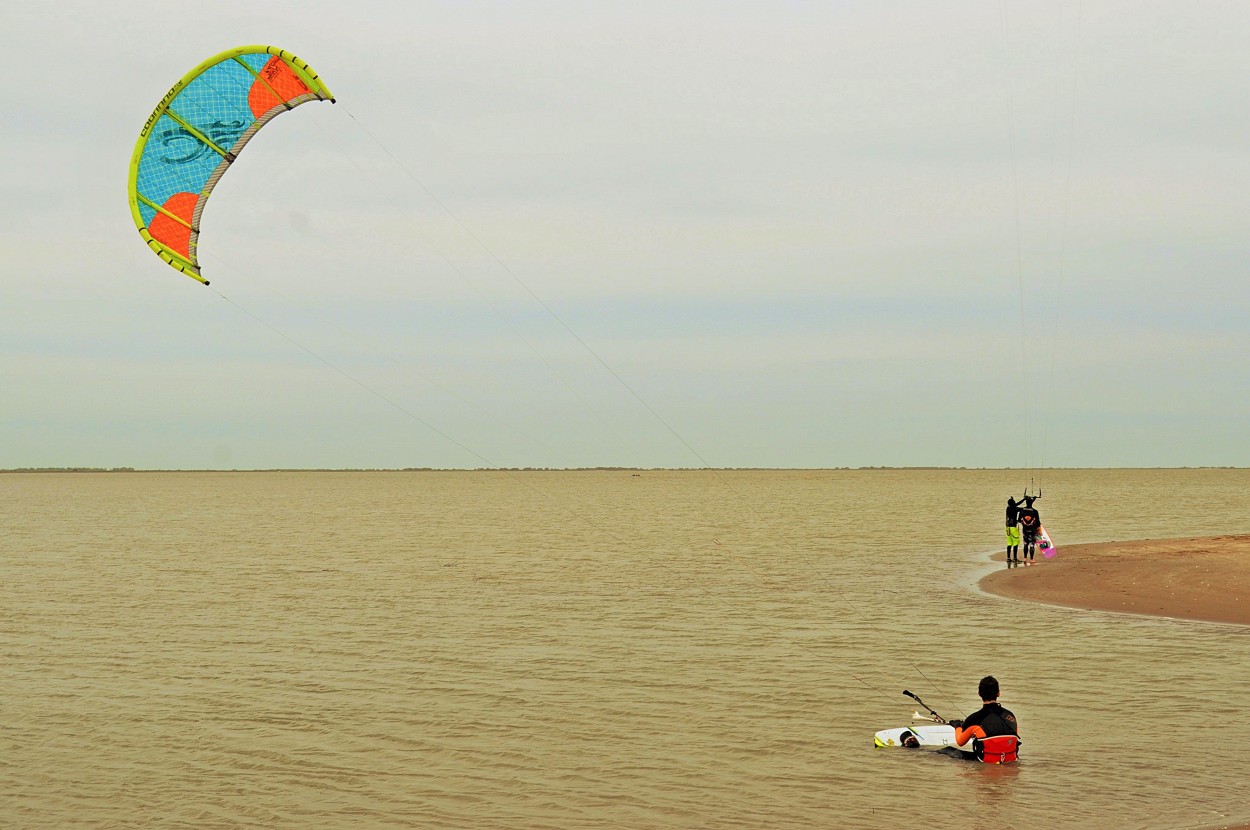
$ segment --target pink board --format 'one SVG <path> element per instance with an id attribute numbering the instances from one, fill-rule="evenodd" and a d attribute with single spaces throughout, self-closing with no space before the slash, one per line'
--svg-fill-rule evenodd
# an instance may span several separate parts
<path id="1" fill-rule="evenodd" d="M 1044 557 L 1048 559 L 1054 557 L 1057 553 L 1055 546 L 1044 526 L 1039 526 L 1039 531 L 1037 544 L 1037 548 L 1040 549 Z"/>

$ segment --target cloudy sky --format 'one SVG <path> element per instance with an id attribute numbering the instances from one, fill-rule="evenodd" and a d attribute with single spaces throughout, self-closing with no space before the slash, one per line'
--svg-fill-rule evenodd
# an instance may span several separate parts
<path id="1" fill-rule="evenodd" d="M 1250 5 L 1242 2 L 1081 2 L 1002 0 L 831 2 L 401 2 L 1 2 L 0 61 L 6 88 L 0 138 L 0 468 L 79 465 L 172 468 L 580 466 L 1250 466 L 1250 280 Z M 203 218 L 199 252 L 209 289 L 177 273 L 150 253 L 131 224 L 125 190 L 130 153 L 143 122 L 171 84 L 207 56 L 247 43 L 280 45 L 308 61 L 340 102 L 308 104 L 267 125 L 215 190 Z"/>

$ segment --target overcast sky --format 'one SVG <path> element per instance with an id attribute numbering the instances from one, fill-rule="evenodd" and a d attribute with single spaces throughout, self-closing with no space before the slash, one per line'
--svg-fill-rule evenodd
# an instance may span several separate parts
<path id="1" fill-rule="evenodd" d="M 1242 2 L 931 2 L 409 2 L 1 3 L 0 60 L 6 91 L 0 135 L 0 468 L 73 465 L 172 468 L 576 466 L 1250 466 L 1250 282 L 1250 4 Z M 204 213 L 199 251 L 208 289 L 163 265 L 138 238 L 125 201 L 128 163 L 139 129 L 170 85 L 206 56 L 248 43 L 279 45 L 309 62 L 340 101 L 305 105 L 267 125 L 217 187 Z"/>

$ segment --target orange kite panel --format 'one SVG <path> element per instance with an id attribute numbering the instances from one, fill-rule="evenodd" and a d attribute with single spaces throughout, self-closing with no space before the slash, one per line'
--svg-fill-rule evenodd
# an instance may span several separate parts
<path id="1" fill-rule="evenodd" d="M 275 106 L 309 92 L 308 88 L 281 58 L 273 55 L 259 73 L 260 77 L 255 80 L 248 94 L 248 104 L 253 115 L 258 118 Z M 281 100 L 275 97 L 274 92 L 281 96 Z"/>
<path id="2" fill-rule="evenodd" d="M 184 257 L 190 259 L 189 246 L 191 229 L 158 211 L 148 226 L 148 230 L 152 237 Z M 163 205 L 165 210 L 190 224 L 199 198 L 198 194 L 179 192 L 171 196 Z"/>

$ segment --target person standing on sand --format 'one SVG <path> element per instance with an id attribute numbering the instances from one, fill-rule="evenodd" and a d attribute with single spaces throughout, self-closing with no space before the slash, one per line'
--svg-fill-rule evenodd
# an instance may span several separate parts
<path id="1" fill-rule="evenodd" d="M 955 727 L 955 741 L 961 752 L 970 754 L 978 760 L 993 763 L 1005 763 L 1017 760 L 1019 739 L 1018 726 L 1014 713 L 998 704 L 999 684 L 994 676 L 985 676 L 979 683 L 978 691 L 983 703 L 982 708 L 965 719 L 948 721 L 950 725 Z M 969 742 L 973 743 L 970 750 L 963 749 Z"/>
<path id="2" fill-rule="evenodd" d="M 1030 562 L 1034 560 L 1035 547 L 1041 524 L 1039 512 L 1033 506 L 1035 499 L 1040 497 L 1024 495 L 1024 507 L 1020 508 L 1018 516 L 1023 538 L 1025 560 Z"/>
<path id="3" fill-rule="evenodd" d="M 1019 526 L 1019 504 L 1011 497 L 1007 497 L 1006 514 L 1007 563 L 1019 562 L 1020 531 Z"/>

